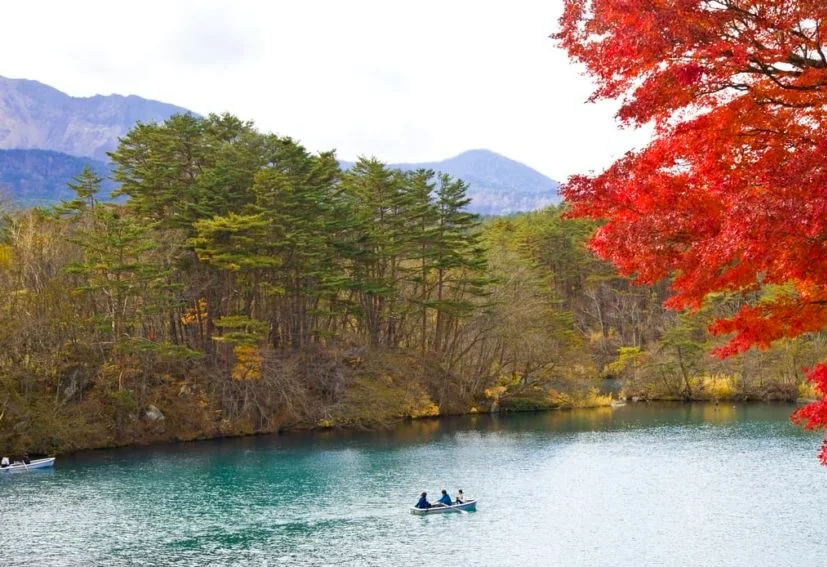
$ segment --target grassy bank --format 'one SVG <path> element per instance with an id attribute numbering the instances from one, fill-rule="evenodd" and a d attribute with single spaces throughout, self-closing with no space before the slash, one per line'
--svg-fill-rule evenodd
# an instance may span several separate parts
<path id="1" fill-rule="evenodd" d="M 524 384 L 520 378 L 504 377 L 475 395 L 472 378 L 446 372 L 437 361 L 414 353 L 387 352 L 353 348 L 345 350 L 323 350 L 264 359 L 265 371 L 258 380 L 235 380 L 199 362 L 157 369 L 145 375 L 120 377 L 130 388 L 118 390 L 118 377 L 109 375 L 107 367 L 98 368 L 93 379 L 74 385 L 55 380 L 55 374 L 66 370 L 58 367 L 50 377 L 53 382 L 52 396 L 14 397 L 6 401 L 0 422 L 0 453 L 14 455 L 27 451 L 39 454 L 62 454 L 78 450 L 261 434 L 294 429 L 338 428 L 382 429 L 393 426 L 403 420 L 438 416 L 496 412 L 534 411 L 610 405 L 611 397 L 598 394 L 595 380 L 555 384 Z M 45 383 L 31 385 L 43 391 Z"/>
<path id="2" fill-rule="evenodd" d="M 790 402 L 817 397 L 810 385 L 796 377 L 754 378 L 731 374 L 689 374 L 686 380 L 667 380 L 655 373 L 641 373 L 618 380 L 578 375 L 532 382 L 514 373 L 485 378 L 447 372 L 440 360 L 413 352 L 377 350 L 353 347 L 345 349 L 315 349 L 287 356 L 266 355 L 261 363 L 262 372 L 257 379 L 239 380 L 202 360 L 157 365 L 144 371 L 125 375 L 114 374 L 117 368 L 105 364 L 84 370 L 91 379 L 68 381 L 67 376 L 81 377 L 78 361 L 67 360 L 63 352 L 61 364 L 49 363 L 38 379 L 33 374 L 1 377 L 0 381 L 17 380 L 24 386 L 6 399 L 0 412 L 0 453 L 14 455 L 23 453 L 58 454 L 88 449 L 273 433 L 287 430 L 329 428 L 384 429 L 409 419 L 463 414 L 561 410 L 607 406 L 628 401 Z M 26 390 L 51 394 L 25 397 Z M 613 394 L 600 393 L 614 386 Z"/>

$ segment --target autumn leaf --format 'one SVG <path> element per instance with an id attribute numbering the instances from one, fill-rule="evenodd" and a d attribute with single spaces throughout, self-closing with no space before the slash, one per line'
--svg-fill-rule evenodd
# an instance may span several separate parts
<path id="1" fill-rule="evenodd" d="M 774 341 L 827 328 L 827 148 L 827 2 L 812 0 L 565 0 L 559 32 L 553 36 L 575 61 L 582 63 L 598 86 L 591 100 L 619 99 L 618 120 L 629 125 L 654 124 L 653 140 L 640 151 L 629 153 L 600 174 L 570 178 L 563 190 L 573 215 L 606 220 L 591 242 L 594 251 L 642 284 L 670 279 L 673 293 L 667 304 L 674 309 L 698 309 L 710 293 L 725 292 L 742 295 L 744 305 L 735 316 L 712 325 L 712 332 L 731 335 L 730 343 L 716 353 L 727 357 L 755 347 L 766 348 Z M 797 411 L 793 420 L 813 429 L 827 427 L 827 391 L 824 387 L 825 365 L 818 365 L 807 374 L 826 398 Z M 768 299 L 762 290 L 781 285 L 787 292 Z M 820 455 L 827 465 L 827 447 Z"/>

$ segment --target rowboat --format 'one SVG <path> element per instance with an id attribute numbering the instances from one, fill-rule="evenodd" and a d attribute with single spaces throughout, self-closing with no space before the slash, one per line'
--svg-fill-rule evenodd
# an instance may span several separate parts
<path id="1" fill-rule="evenodd" d="M 423 515 L 463 511 L 475 511 L 477 500 L 469 500 L 460 504 L 456 504 L 449 506 L 439 505 L 435 505 L 429 508 L 421 508 L 411 507 L 411 513 L 417 515 Z"/>
<path id="2" fill-rule="evenodd" d="M 27 464 L 20 462 L 14 462 L 9 466 L 0 468 L 0 473 L 23 472 L 40 469 L 49 468 L 53 466 L 56 458 L 44 458 L 30 461 L 31 463 Z"/>

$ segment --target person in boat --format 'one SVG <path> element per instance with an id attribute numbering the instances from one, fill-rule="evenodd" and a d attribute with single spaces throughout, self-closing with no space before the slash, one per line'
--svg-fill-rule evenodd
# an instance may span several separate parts
<path id="1" fill-rule="evenodd" d="M 456 504 L 460 504 L 464 503 L 466 499 L 462 489 L 459 489 L 456 496 L 455 496 L 454 500 Z"/>
<path id="2" fill-rule="evenodd" d="M 432 506 L 427 500 L 427 493 L 423 492 L 420 497 L 415 507 L 420 509 L 424 509 L 431 508 Z"/>
<path id="3" fill-rule="evenodd" d="M 10 463 L 9 458 L 4 456 L 0 461 L 0 468 L 6 468 L 10 466 Z"/>
<path id="4" fill-rule="evenodd" d="M 22 459 L 22 462 L 27 465 L 29 465 L 31 462 L 28 452 L 24 452 Z"/>
<path id="5" fill-rule="evenodd" d="M 442 495 L 440 499 L 439 499 L 438 503 L 446 506 L 450 506 L 454 504 L 453 503 L 450 497 L 445 489 L 441 490 Z"/>

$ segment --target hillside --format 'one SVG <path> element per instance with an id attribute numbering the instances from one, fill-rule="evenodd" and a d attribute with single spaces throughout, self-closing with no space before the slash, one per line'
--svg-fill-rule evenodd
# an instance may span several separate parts
<path id="1" fill-rule="evenodd" d="M 404 170 L 412 170 L 423 168 L 447 173 L 456 178 L 464 179 L 469 185 L 469 195 L 472 200 L 469 209 L 477 213 L 488 215 L 500 215 L 540 209 L 546 206 L 560 202 L 558 182 L 521 163 L 486 149 L 469 150 L 444 161 L 415 163 L 397 163 L 390 166 Z M 346 168 L 351 166 L 352 162 L 342 162 L 342 166 Z"/>
<path id="2" fill-rule="evenodd" d="M 184 108 L 135 96 L 124 96 L 118 95 L 83 97 L 72 97 L 54 88 L 35 81 L 0 77 L 0 149 L 34 149 L 51 150 L 71 155 L 106 159 L 106 152 L 116 148 L 118 137 L 122 136 L 138 121 L 146 122 L 163 121 L 173 114 L 187 112 Z"/>
<path id="3" fill-rule="evenodd" d="M 104 179 L 109 175 L 110 166 L 105 162 L 89 158 L 73 156 L 49 150 L 0 150 L 0 199 L 7 199 L 18 205 L 29 206 L 53 203 L 63 199 L 70 199 L 74 195 L 66 185 L 83 170 L 84 166 L 89 165 Z M 103 185 L 104 194 L 108 194 L 115 186 L 114 182 L 105 181 Z"/>

